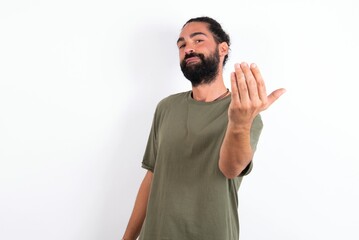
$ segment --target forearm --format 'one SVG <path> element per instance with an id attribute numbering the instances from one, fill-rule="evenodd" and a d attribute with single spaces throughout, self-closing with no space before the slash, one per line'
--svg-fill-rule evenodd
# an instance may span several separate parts
<path id="1" fill-rule="evenodd" d="M 227 129 L 220 151 L 219 163 L 219 167 L 223 174 L 228 178 L 233 178 L 239 175 L 247 166 L 253 158 L 253 152 L 251 146 L 250 136 L 250 132 L 251 126 L 234 126 L 229 123 Z"/>
<path id="2" fill-rule="evenodd" d="M 146 215 L 147 204 L 151 185 L 152 179 L 152 172 L 148 171 L 142 182 L 138 192 L 133 210 L 129 221 L 124 235 L 122 239 L 127 240 L 134 240 L 138 238 L 143 223 Z"/>

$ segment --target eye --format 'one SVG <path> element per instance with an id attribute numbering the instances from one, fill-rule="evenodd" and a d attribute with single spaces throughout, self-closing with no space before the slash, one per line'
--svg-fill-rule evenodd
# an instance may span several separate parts
<path id="1" fill-rule="evenodd" d="M 182 44 L 177 47 L 180 49 L 185 47 L 185 44 Z"/>
<path id="2" fill-rule="evenodd" d="M 194 41 L 197 43 L 203 42 L 203 40 L 202 39 L 198 39 Z"/>

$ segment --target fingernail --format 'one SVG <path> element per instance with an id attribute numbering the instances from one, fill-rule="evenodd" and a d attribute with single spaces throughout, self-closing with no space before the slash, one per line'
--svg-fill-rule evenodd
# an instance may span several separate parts
<path id="1" fill-rule="evenodd" d="M 256 68 L 258 66 L 254 63 L 252 63 L 251 66 L 252 68 Z"/>

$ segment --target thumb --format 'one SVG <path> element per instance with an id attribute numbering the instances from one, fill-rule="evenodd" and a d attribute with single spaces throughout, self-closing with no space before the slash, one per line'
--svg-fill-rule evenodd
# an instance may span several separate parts
<path id="1" fill-rule="evenodd" d="M 274 91 L 269 95 L 268 95 L 267 99 L 268 99 L 267 105 L 265 106 L 265 110 L 266 109 L 270 106 L 282 95 L 286 92 L 286 89 L 282 88 L 278 89 Z"/>

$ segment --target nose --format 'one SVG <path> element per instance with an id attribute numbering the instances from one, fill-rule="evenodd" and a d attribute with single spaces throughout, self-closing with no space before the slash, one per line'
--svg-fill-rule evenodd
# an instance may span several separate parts
<path id="1" fill-rule="evenodd" d="M 192 48 L 186 48 L 185 51 L 186 56 L 187 55 L 194 52 L 194 49 Z"/>

